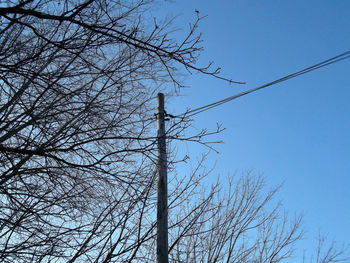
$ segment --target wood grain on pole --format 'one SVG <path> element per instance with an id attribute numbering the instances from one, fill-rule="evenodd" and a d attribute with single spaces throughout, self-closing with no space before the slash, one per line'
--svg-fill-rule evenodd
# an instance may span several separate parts
<path id="1" fill-rule="evenodd" d="M 164 94 L 158 92 L 158 99 L 157 128 L 158 132 L 157 136 L 158 150 L 158 189 L 157 212 L 157 263 L 168 263 L 168 228 L 167 191 L 167 159 L 166 146 L 165 125 L 165 121 L 164 98 Z"/>

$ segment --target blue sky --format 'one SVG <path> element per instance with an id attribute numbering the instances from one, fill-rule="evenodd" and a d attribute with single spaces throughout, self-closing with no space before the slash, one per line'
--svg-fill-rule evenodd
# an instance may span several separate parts
<path id="1" fill-rule="evenodd" d="M 223 125 L 227 130 L 217 138 L 225 142 L 218 146 L 219 154 L 211 154 L 211 161 L 217 163 L 213 178 L 218 174 L 226 174 L 253 169 L 267 178 L 268 184 L 275 185 L 285 182 L 279 194 L 284 205 L 291 213 L 304 212 L 304 225 L 309 246 L 320 230 L 340 243 L 345 242 L 349 243 L 350 229 L 350 117 L 350 86 L 350 59 L 243 97 L 198 115 L 195 119 L 195 126 L 199 128 L 214 128 L 217 121 Z M 186 27 L 195 14 L 194 10 L 199 10 L 201 15 L 208 15 L 199 28 L 203 35 L 205 49 L 200 60 L 204 65 L 207 61 L 214 60 L 217 66 L 222 67 L 222 75 L 233 79 L 248 82 L 245 86 L 230 85 L 208 77 L 196 74 L 187 78 L 185 83 L 192 88 L 183 91 L 184 96 L 169 102 L 168 111 L 173 114 L 182 113 L 188 108 L 195 108 L 268 82 L 343 52 L 350 49 L 350 21 L 349 17 L 350 1 L 326 0 L 293 1 L 251 0 L 228 1 L 191 0 L 166 3 L 164 12 L 170 15 L 179 15 L 176 23 L 179 27 Z"/>

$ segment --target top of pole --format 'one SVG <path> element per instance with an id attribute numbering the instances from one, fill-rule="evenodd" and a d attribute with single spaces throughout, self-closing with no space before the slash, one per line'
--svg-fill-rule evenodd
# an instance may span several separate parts
<path id="1" fill-rule="evenodd" d="M 158 113 L 160 113 L 164 111 L 164 94 L 162 93 L 158 93 L 157 108 L 158 106 Z"/>

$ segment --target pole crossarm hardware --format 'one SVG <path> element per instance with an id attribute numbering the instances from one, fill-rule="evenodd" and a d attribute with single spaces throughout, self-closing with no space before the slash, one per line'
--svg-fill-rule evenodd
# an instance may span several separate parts
<path id="1" fill-rule="evenodd" d="M 158 154 L 158 158 L 157 169 L 158 177 L 157 214 L 157 263 L 168 263 L 168 221 L 167 180 L 167 160 L 166 145 L 165 122 L 165 116 L 166 114 L 164 108 L 164 93 L 158 93 L 157 102 L 158 113 L 157 114 L 157 134 Z"/>

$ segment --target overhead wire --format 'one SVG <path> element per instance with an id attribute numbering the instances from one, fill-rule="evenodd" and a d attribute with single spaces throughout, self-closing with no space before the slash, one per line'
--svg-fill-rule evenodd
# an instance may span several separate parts
<path id="1" fill-rule="evenodd" d="M 190 117 L 218 106 L 231 101 L 238 98 L 257 91 L 268 87 L 285 81 L 296 77 L 310 72 L 320 68 L 328 66 L 328 65 L 336 63 L 346 59 L 350 58 L 350 50 L 345 52 L 331 58 L 325 60 L 321 62 L 305 68 L 301 70 L 285 76 L 276 80 L 246 91 L 236 94 L 215 102 L 193 109 L 181 114 L 174 117 Z"/>

